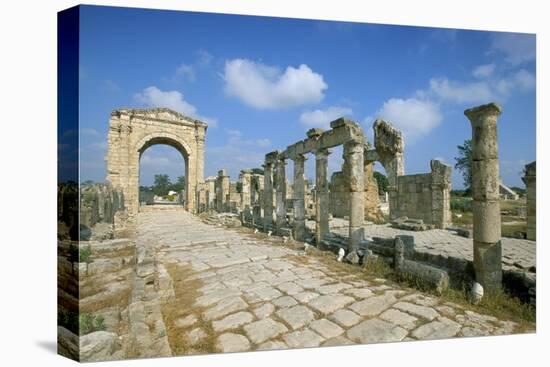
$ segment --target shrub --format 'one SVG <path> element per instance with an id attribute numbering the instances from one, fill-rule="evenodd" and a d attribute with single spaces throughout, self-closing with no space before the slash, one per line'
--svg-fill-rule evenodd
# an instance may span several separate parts
<path id="1" fill-rule="evenodd" d="M 450 204 L 451 209 L 452 211 L 465 212 L 471 212 L 472 210 L 472 200 L 469 198 L 452 198 Z"/>
<path id="2" fill-rule="evenodd" d="M 106 329 L 105 321 L 103 315 L 94 315 L 85 313 L 87 314 L 81 314 L 79 319 L 80 329 L 80 335 L 85 335 L 97 331 L 102 331 Z"/>
<path id="3" fill-rule="evenodd" d="M 88 263 L 92 254 L 92 251 L 90 246 L 88 244 L 88 246 L 80 250 L 79 255 L 79 262 L 83 262 Z"/>

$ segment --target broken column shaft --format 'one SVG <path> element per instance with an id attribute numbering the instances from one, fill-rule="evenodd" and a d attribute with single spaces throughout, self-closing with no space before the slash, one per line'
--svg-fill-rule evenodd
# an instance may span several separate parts
<path id="1" fill-rule="evenodd" d="M 318 246 L 325 235 L 329 232 L 329 197 L 328 182 L 327 178 L 328 174 L 328 156 L 330 153 L 328 149 L 318 149 L 315 153 L 316 159 L 316 242 Z"/>
<path id="2" fill-rule="evenodd" d="M 472 207 L 473 212 L 474 267 L 476 279 L 486 290 L 491 291 L 500 289 L 502 284 L 502 265 L 501 226 L 499 193 L 499 171 L 497 129 L 497 118 L 501 112 L 501 107 L 493 103 L 466 110 L 464 113 L 471 122 L 472 130 L 472 178 L 471 187 L 473 199 Z"/>

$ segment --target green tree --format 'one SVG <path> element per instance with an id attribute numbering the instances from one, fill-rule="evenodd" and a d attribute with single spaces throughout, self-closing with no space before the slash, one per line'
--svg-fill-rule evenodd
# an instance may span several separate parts
<path id="1" fill-rule="evenodd" d="M 373 174 L 373 176 L 376 180 L 377 181 L 378 189 L 379 193 L 386 192 L 388 191 L 388 180 L 386 176 L 381 173 L 377 171 L 376 170 Z"/>
<path id="2" fill-rule="evenodd" d="M 469 191 L 471 187 L 472 175 L 471 171 L 472 163 L 472 156 L 471 139 L 466 139 L 463 145 L 457 146 L 458 150 L 458 154 L 455 158 L 455 168 L 462 172 L 464 187 Z"/>
<path id="3" fill-rule="evenodd" d="M 253 168 L 252 171 L 253 174 L 257 174 L 262 175 L 264 174 L 264 170 L 261 168 Z"/>
<path id="4" fill-rule="evenodd" d="M 156 174 L 154 177 L 154 181 L 153 190 L 154 194 L 160 196 L 166 196 L 171 185 L 170 179 L 168 175 L 166 174 Z"/>
<path id="5" fill-rule="evenodd" d="M 169 186 L 169 190 L 174 190 L 172 191 L 180 192 L 185 189 L 185 185 L 186 181 L 185 180 L 185 176 L 179 176 L 177 179 L 176 183 L 172 184 L 170 188 Z"/>

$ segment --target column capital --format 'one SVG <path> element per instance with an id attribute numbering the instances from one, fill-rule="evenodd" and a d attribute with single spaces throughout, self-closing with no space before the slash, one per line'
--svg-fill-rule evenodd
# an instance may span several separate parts
<path id="1" fill-rule="evenodd" d="M 348 154 L 359 153 L 363 153 L 365 149 L 365 147 L 364 143 L 354 140 L 350 140 L 344 143 L 344 155 Z"/>
<path id="2" fill-rule="evenodd" d="M 488 117 L 498 117 L 502 112 L 502 107 L 495 103 L 491 103 L 479 106 L 464 110 L 464 113 L 472 123 L 478 120 Z"/>
<path id="3" fill-rule="evenodd" d="M 327 159 L 329 154 L 331 153 L 329 149 L 325 148 L 319 148 L 321 149 L 317 149 L 314 153 L 315 155 L 317 160 L 323 159 Z"/>
<path id="4" fill-rule="evenodd" d="M 308 159 L 305 155 L 301 154 L 298 154 L 296 155 L 291 159 L 295 162 L 303 162 L 307 160 Z"/>

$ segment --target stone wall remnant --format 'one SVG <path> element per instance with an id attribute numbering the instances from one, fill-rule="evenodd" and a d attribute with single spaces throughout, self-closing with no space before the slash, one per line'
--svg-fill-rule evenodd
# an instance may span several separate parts
<path id="1" fill-rule="evenodd" d="M 393 213 L 392 217 L 399 218 L 404 217 L 422 220 L 427 225 L 442 229 L 446 228 L 452 224 L 452 217 L 450 207 L 451 175 L 452 169 L 449 165 L 444 164 L 438 160 L 430 161 L 431 173 L 397 176 L 397 190 L 393 192 Z"/>
<path id="2" fill-rule="evenodd" d="M 497 138 L 497 119 L 501 112 L 501 107 L 493 102 L 488 104 L 465 110 L 464 113 L 470 121 L 472 128 L 472 192 L 474 259 L 474 267 L 476 279 L 486 290 L 492 291 L 502 288 L 502 261 L 500 208 L 498 143 Z"/>
<path id="3" fill-rule="evenodd" d="M 536 241 L 536 161 L 530 163 L 525 166 L 525 176 L 522 178 L 526 186 L 527 196 L 527 239 L 531 240 Z"/>

